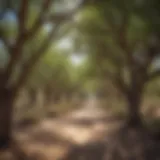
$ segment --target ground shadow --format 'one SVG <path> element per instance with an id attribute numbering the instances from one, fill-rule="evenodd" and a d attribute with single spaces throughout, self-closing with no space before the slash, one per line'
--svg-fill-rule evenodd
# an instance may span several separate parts
<path id="1" fill-rule="evenodd" d="M 147 133 L 140 129 L 132 129 L 120 128 L 114 134 L 109 137 L 107 137 L 107 141 L 103 140 L 103 142 L 90 143 L 82 146 L 74 146 L 66 156 L 62 159 L 60 160 L 159 160 L 160 158 L 160 141 L 152 135 Z"/>
<path id="2" fill-rule="evenodd" d="M 55 144 L 68 145 L 72 145 L 71 141 L 67 140 L 68 139 L 63 138 L 60 136 L 52 132 L 48 131 L 42 131 L 38 133 L 37 132 L 33 133 L 32 134 L 30 137 L 30 141 L 37 143 L 39 143 L 47 146 Z"/>
<path id="3" fill-rule="evenodd" d="M 77 146 L 72 146 L 72 148 L 65 157 L 60 160 L 83 160 L 81 159 L 86 160 L 103 160 L 104 156 L 106 152 L 107 147 L 105 143 L 99 142 L 95 142 L 97 143 L 90 143 L 85 145 Z"/>
<path id="4" fill-rule="evenodd" d="M 106 117 L 96 118 L 90 119 L 92 118 L 87 118 L 81 119 L 83 118 L 77 119 L 71 119 L 73 118 L 69 119 L 65 119 L 64 123 L 67 124 L 71 124 L 85 126 L 93 125 L 97 123 L 103 123 L 107 124 L 110 123 L 119 122 L 119 123 L 123 121 L 124 120 L 123 118 L 119 116 L 119 117 L 112 116 L 110 117 Z"/>

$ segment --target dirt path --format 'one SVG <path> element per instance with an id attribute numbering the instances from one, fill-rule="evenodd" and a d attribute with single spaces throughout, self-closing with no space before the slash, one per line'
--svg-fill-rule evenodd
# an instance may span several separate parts
<path id="1" fill-rule="evenodd" d="M 24 131 L 19 132 L 15 134 L 17 138 L 23 145 L 29 156 L 39 157 L 39 160 L 49 160 L 53 159 L 58 160 L 60 155 L 65 155 L 68 150 L 74 145 L 84 145 L 87 143 L 98 141 L 102 140 L 105 134 L 110 130 L 115 127 L 117 123 L 113 124 L 113 123 L 106 123 L 105 118 L 106 118 L 112 115 L 106 112 L 98 107 L 97 100 L 92 98 L 86 101 L 81 109 L 76 110 L 71 112 L 64 116 L 57 119 L 46 119 L 39 124 L 35 126 Z"/>

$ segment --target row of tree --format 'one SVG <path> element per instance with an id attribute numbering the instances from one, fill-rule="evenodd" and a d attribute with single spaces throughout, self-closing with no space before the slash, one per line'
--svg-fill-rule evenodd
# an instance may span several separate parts
<path id="1" fill-rule="evenodd" d="M 0 1 L 0 24 L 1 54 L 1 60 L 4 62 L 0 69 L 0 147 L 9 147 L 12 137 L 12 124 L 13 116 L 14 104 L 19 93 L 21 89 L 28 85 L 32 86 L 39 85 L 37 86 L 43 85 L 46 89 L 48 93 L 53 84 L 60 87 L 55 91 L 57 95 L 59 90 L 67 89 L 65 91 L 72 90 L 71 84 L 68 89 L 67 83 L 71 81 L 65 68 L 67 62 L 64 57 L 54 60 L 51 55 L 43 58 L 40 65 L 36 64 L 46 53 L 50 51 L 51 46 L 55 45 L 57 41 L 71 29 L 70 25 L 76 12 L 85 4 L 84 1 L 80 1 L 76 2 L 71 1 L 66 4 L 66 1 L 60 0 L 62 1 L 44 0 L 43 1 L 37 0 L 28 0 L 16 1 L 9 0 L 5 1 Z M 38 67 L 36 71 L 34 71 L 34 67 Z M 58 56 L 53 55 L 53 58 L 57 58 Z M 39 74 L 33 74 L 36 73 L 38 69 Z M 61 82 L 65 80 L 66 84 Z M 65 64 L 61 66 L 62 62 Z M 38 81 L 34 80 L 38 78 Z M 52 70 L 54 67 L 54 71 Z"/>
<path id="2" fill-rule="evenodd" d="M 1 53 L 0 60 L 2 61 L 0 71 L 0 148 L 9 145 L 12 138 L 12 126 L 14 103 L 21 89 L 26 87 L 35 89 L 41 87 L 45 90 L 48 100 L 60 94 L 65 93 L 68 95 L 74 93 L 76 89 L 82 91 L 82 87 L 86 91 L 94 92 L 100 87 L 99 83 L 110 80 L 126 99 L 128 111 L 128 124 L 133 125 L 137 125 L 141 124 L 141 118 L 140 110 L 143 94 L 148 83 L 159 76 L 160 72 L 159 68 L 155 67 L 155 59 L 157 59 L 160 52 L 159 22 L 160 14 L 160 6 L 158 0 L 151 1 L 147 0 L 138 1 L 134 0 L 131 2 L 124 0 L 119 1 L 114 0 L 102 1 L 88 0 L 84 1 L 46 0 L 27 0 L 17 1 L 7 0 L 5 2 L 0 0 L 1 6 L 0 11 L 0 25 Z M 56 47 L 57 42 L 65 35 L 69 36 L 72 40 L 72 45 L 70 52 L 86 56 L 86 61 L 84 61 L 82 67 L 73 68 L 65 55 L 61 55 Z"/>
<path id="3" fill-rule="evenodd" d="M 140 112 L 142 99 L 147 85 L 153 80 L 159 77 L 160 73 L 160 69 L 157 64 L 159 63 L 160 43 L 159 31 L 160 23 L 159 25 L 160 13 L 160 6 L 157 0 L 150 1 L 146 0 L 140 1 L 133 0 L 132 2 L 125 0 L 120 1 L 112 0 L 107 1 L 98 1 L 87 7 L 84 10 L 80 15 L 77 21 L 74 37 L 76 42 L 75 49 L 80 52 L 86 53 L 90 58 L 90 68 L 88 71 L 89 75 L 93 77 L 100 77 L 103 79 L 110 79 L 115 86 L 123 95 L 128 105 L 128 124 L 133 125 L 138 125 L 142 124 L 142 117 Z"/>

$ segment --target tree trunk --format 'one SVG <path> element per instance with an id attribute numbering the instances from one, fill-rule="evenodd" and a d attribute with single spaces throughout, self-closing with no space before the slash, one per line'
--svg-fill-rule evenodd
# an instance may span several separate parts
<path id="1" fill-rule="evenodd" d="M 35 104 L 37 94 L 37 90 L 35 89 L 30 88 L 28 91 L 29 93 L 29 98 L 30 102 L 29 103 L 31 104 L 29 104 L 31 107 L 32 108 Z"/>
<path id="2" fill-rule="evenodd" d="M 128 97 L 127 102 L 128 100 L 128 120 L 127 124 L 130 126 L 136 127 L 137 126 L 142 126 L 142 116 L 140 110 L 141 102 L 141 98 L 142 98 L 140 93 L 132 92 L 134 93 L 129 94 Z"/>
<path id="3" fill-rule="evenodd" d="M 13 107 L 13 94 L 12 94 L 13 92 L 7 89 L 3 89 L 5 88 L 1 89 L 0 90 L 0 149 L 4 149 L 10 147 L 11 139 L 12 141 L 12 123 Z"/>

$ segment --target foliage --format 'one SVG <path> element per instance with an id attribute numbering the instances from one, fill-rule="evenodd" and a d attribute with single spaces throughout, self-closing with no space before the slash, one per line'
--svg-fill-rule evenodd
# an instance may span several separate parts
<path id="1" fill-rule="evenodd" d="M 73 15 L 77 8 L 71 9 L 66 9 L 63 4 L 65 2 L 57 2 L 57 1 L 53 3 L 52 0 L 47 1 L 22 1 L 24 2 L 16 1 L 13 5 L 12 1 L 7 1 L 3 4 L 4 9 L 1 16 L 1 27 L 0 31 L 1 31 L 0 37 L 7 50 L 5 52 L 9 53 L 8 61 L 8 65 L 6 66 L 6 70 L 10 70 L 9 72 L 4 70 L 5 73 L 2 76 L 7 78 L 8 83 L 12 86 L 12 85 L 19 86 L 19 84 L 23 82 L 25 84 L 28 74 L 32 69 L 35 64 L 47 51 L 49 47 L 53 42 L 61 37 L 66 31 L 64 31 L 66 27 L 69 27 L 66 22 L 67 20 L 71 19 Z M 54 5 L 58 5 L 61 6 L 60 9 L 64 7 L 63 11 L 55 10 Z M 6 72 L 8 72 L 6 76 Z"/>

